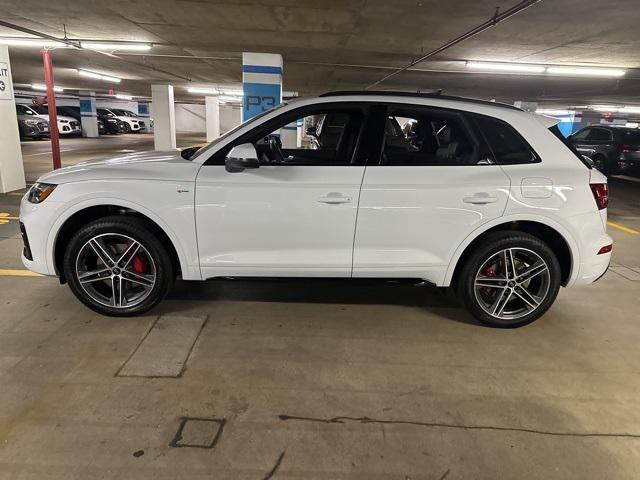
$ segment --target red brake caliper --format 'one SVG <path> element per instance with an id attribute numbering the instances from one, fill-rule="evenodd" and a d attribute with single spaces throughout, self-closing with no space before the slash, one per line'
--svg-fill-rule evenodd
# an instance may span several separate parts
<path id="1" fill-rule="evenodd" d="M 488 267 L 483 270 L 483 274 L 488 277 L 495 277 L 496 275 L 496 270 L 492 267 Z"/>
<path id="2" fill-rule="evenodd" d="M 133 268 L 136 273 L 143 274 L 148 272 L 148 268 L 149 266 L 147 261 L 139 254 L 134 257 L 132 264 Z"/>

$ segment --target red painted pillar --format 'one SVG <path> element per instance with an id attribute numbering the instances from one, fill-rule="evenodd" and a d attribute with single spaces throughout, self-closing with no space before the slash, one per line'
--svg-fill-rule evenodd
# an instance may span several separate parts
<path id="1" fill-rule="evenodd" d="M 61 168 L 61 160 L 59 140 L 59 135 L 57 123 L 57 116 L 54 86 L 54 79 L 51 55 L 51 51 L 45 48 L 42 51 L 45 79 L 45 83 L 47 88 L 47 104 L 49 117 L 53 162 L 53 168 L 56 169 Z"/>

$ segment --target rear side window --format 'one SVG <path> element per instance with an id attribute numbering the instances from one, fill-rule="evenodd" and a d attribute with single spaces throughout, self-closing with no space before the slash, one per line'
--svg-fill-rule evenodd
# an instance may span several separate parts
<path id="1" fill-rule="evenodd" d="M 498 164 L 505 165 L 535 163 L 541 161 L 535 152 L 515 129 L 505 122 L 494 118 L 480 115 L 473 115 L 478 127 L 483 134 Z"/>
<path id="2" fill-rule="evenodd" d="M 475 165 L 479 163 L 479 149 L 464 121 L 462 116 L 429 108 L 412 107 L 407 109 L 403 108 L 391 108 L 385 120 L 385 128 L 381 161 L 381 165 L 406 166 L 460 165 Z"/>
<path id="3" fill-rule="evenodd" d="M 579 160 L 584 164 L 587 168 L 592 169 L 590 162 L 586 160 L 582 154 L 581 155 L 572 142 L 563 135 L 557 124 L 552 127 L 548 130 L 555 135 Z"/>
<path id="4" fill-rule="evenodd" d="M 611 132 L 607 130 L 599 128 L 592 128 L 588 135 L 586 140 L 591 141 L 611 141 L 613 136 Z"/>

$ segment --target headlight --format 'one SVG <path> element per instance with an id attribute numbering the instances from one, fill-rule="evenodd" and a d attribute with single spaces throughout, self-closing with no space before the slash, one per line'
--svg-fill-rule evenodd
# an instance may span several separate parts
<path id="1" fill-rule="evenodd" d="M 25 120 L 25 123 L 30 126 L 37 126 L 37 124 L 41 121 L 39 120 Z"/>
<path id="2" fill-rule="evenodd" d="M 35 183 L 29 191 L 28 200 L 29 202 L 37 204 L 41 203 L 53 192 L 57 185 L 53 184 L 41 183 Z"/>
<path id="3" fill-rule="evenodd" d="M 115 123 L 118 121 L 114 119 L 109 119 L 108 122 L 111 123 Z"/>

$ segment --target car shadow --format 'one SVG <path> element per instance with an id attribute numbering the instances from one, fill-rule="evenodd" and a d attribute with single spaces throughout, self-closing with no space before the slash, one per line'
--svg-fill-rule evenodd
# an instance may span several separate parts
<path id="1" fill-rule="evenodd" d="M 216 279 L 205 282 L 177 280 L 167 299 L 181 301 L 222 301 L 329 304 L 366 305 L 394 305 L 421 308 L 458 322 L 474 325 L 479 325 L 462 307 L 452 290 L 429 285 L 390 280 L 386 281 L 361 279 L 244 279 L 240 280 Z M 161 310 L 174 309 L 166 306 Z M 179 311 L 179 303 L 174 310 Z"/>

